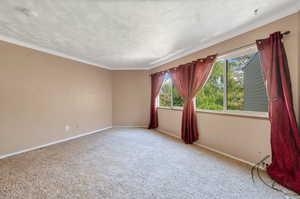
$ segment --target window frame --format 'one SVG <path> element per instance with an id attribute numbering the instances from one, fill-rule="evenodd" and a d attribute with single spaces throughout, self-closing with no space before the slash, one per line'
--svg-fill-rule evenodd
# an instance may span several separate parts
<path id="1" fill-rule="evenodd" d="M 196 97 L 194 98 L 195 102 L 195 106 L 196 112 L 212 114 L 228 115 L 232 116 L 251 117 L 257 118 L 268 119 L 269 117 L 269 113 L 267 112 L 252 111 L 240 110 L 233 110 L 227 109 L 227 95 L 228 91 L 227 87 L 228 67 L 228 59 L 233 58 L 234 58 L 248 54 L 258 52 L 257 46 L 254 43 L 253 45 L 249 45 L 249 46 L 234 50 L 217 57 L 214 64 L 218 61 L 223 60 L 225 61 L 224 68 L 224 85 L 223 110 L 198 109 L 196 106 Z M 171 92 L 171 106 L 169 107 L 160 106 L 159 100 L 160 94 L 158 95 L 157 100 L 158 108 L 161 109 L 179 110 L 183 110 L 183 107 L 177 106 L 173 106 L 173 92 Z M 171 78 L 171 84 L 173 90 L 173 82 Z"/>
<path id="2" fill-rule="evenodd" d="M 235 58 L 240 56 L 244 56 L 244 55 L 258 52 L 258 50 L 256 44 L 254 44 L 247 47 L 242 48 L 232 51 L 221 56 L 218 56 L 214 64 L 222 59 L 225 63 L 223 67 L 224 67 L 224 75 L 223 73 L 224 85 L 223 106 L 223 110 L 218 110 L 200 109 L 196 108 L 196 111 L 199 112 L 216 113 L 233 115 L 237 115 L 254 116 L 265 118 L 268 118 L 268 112 L 251 111 L 241 110 L 232 110 L 228 109 L 228 90 L 227 86 L 228 74 L 228 59 Z"/>
<path id="3" fill-rule="evenodd" d="M 171 82 L 171 106 L 161 106 L 160 103 L 160 92 L 164 84 L 167 79 L 165 79 L 165 76 L 162 84 L 158 95 L 156 100 L 158 101 L 156 102 L 158 106 L 158 108 L 160 108 L 171 109 L 173 104 L 173 98 L 172 89 L 173 83 L 172 78 L 170 82 Z"/>
<path id="4" fill-rule="evenodd" d="M 160 106 L 160 91 L 157 98 L 157 100 L 158 108 L 165 109 L 170 109 L 179 110 L 183 110 L 183 106 L 173 106 L 173 87 L 174 89 L 173 85 L 174 86 L 172 78 L 169 79 L 171 79 L 170 83 L 171 81 L 171 106 Z M 166 79 L 163 80 L 166 81 Z M 163 87 L 163 84 L 162 85 Z"/>

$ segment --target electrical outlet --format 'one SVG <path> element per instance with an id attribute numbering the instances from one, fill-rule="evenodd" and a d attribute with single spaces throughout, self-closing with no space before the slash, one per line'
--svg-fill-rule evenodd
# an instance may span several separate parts
<path id="1" fill-rule="evenodd" d="M 67 133 L 70 129 L 70 126 L 69 125 L 65 125 L 65 130 Z"/>
<path id="2" fill-rule="evenodd" d="M 262 162 L 261 165 L 261 167 L 266 169 L 269 165 L 268 163 L 264 162 Z"/>

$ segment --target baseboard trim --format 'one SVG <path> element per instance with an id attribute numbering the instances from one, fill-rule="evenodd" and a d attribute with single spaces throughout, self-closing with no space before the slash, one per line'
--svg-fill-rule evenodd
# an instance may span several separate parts
<path id="1" fill-rule="evenodd" d="M 6 158 L 17 155 L 28 152 L 42 148 L 52 145 L 69 141 L 75 139 L 85 136 L 97 133 L 108 129 L 113 128 L 110 126 L 108 127 L 107 127 L 99 129 L 85 133 L 70 137 L 62 139 L 56 141 L 41 145 L 26 149 L 11 153 L 3 155 L 0 155 L 0 160 Z"/>
<path id="2" fill-rule="evenodd" d="M 182 140 L 181 139 L 180 137 L 169 132 L 158 128 L 156 129 L 155 130 L 161 133 L 165 134 L 178 140 Z"/>
<path id="3" fill-rule="evenodd" d="M 198 143 L 193 143 L 196 145 L 207 150 L 221 155 L 235 160 L 243 163 L 248 165 L 252 167 L 256 164 L 249 161 L 245 160 L 242 159 L 229 154 L 218 150 L 202 144 Z M 162 133 L 172 137 L 176 139 L 181 139 L 181 138 L 171 133 L 164 130 L 157 128 L 159 129 L 155 129 L 158 131 Z M 266 169 L 262 167 L 258 167 L 262 170 L 264 170 Z"/>
<path id="4" fill-rule="evenodd" d="M 200 147 L 208 150 L 219 154 L 223 156 L 225 156 L 229 158 L 233 159 L 246 164 L 252 166 L 256 165 L 253 163 L 242 159 L 229 154 L 215 149 L 199 143 L 196 143 L 194 144 Z"/>

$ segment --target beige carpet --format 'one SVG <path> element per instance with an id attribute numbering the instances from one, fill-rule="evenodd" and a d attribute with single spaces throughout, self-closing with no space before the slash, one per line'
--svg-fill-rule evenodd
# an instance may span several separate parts
<path id="1" fill-rule="evenodd" d="M 124 128 L 120 129 L 113 129 L 64 143 L 59 144 L 6 159 L 0 160 L 0 199 L 44 199 L 48 198 L 93 199 L 162 199 L 219 199 L 223 198 L 230 199 L 277 199 L 286 198 L 280 193 L 272 190 L 260 183 L 253 184 L 250 176 L 249 167 L 215 154 L 193 146 L 184 144 L 167 136 L 143 129 L 135 129 Z"/>

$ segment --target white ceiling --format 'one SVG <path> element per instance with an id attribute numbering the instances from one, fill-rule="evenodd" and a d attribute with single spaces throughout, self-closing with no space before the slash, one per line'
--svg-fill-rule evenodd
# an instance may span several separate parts
<path id="1" fill-rule="evenodd" d="M 159 0 L 54 0 L 0 0 L 0 39 L 53 54 L 111 69 L 149 69 L 226 39 L 295 12 L 299 9 L 299 0 Z M 254 14 L 254 9 L 258 9 L 258 14 Z"/>

